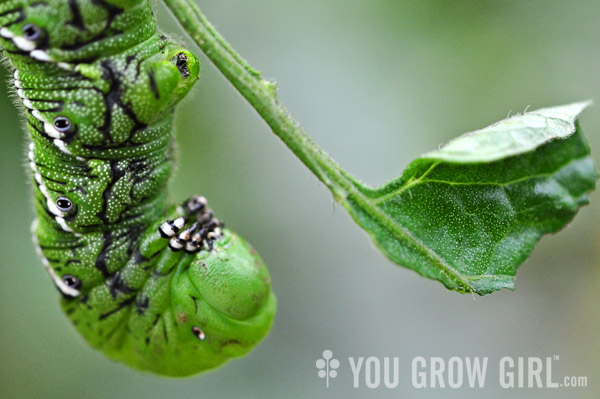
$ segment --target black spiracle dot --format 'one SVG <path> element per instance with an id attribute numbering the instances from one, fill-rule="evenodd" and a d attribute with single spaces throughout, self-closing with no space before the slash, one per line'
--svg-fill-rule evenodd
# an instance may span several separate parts
<path id="1" fill-rule="evenodd" d="M 73 208 L 73 203 L 69 198 L 65 197 L 58 197 L 56 201 L 56 205 L 59 210 L 63 212 L 68 212 L 72 210 Z"/>
<path id="2" fill-rule="evenodd" d="M 54 119 L 54 127 L 60 132 L 66 132 L 70 131 L 72 127 L 72 123 L 70 119 L 66 117 L 62 116 L 59 116 Z"/>
<path id="3" fill-rule="evenodd" d="M 192 329 L 193 334 L 200 340 L 202 341 L 206 339 L 205 332 L 204 334 L 203 330 L 196 326 L 193 326 Z"/>
<path id="4" fill-rule="evenodd" d="M 23 37 L 31 41 L 34 41 L 40 38 L 41 34 L 41 30 L 37 25 L 30 23 L 23 25 L 22 31 Z"/>
<path id="5" fill-rule="evenodd" d="M 62 278 L 63 282 L 69 287 L 71 288 L 78 289 L 81 287 L 81 282 L 78 278 L 71 275 L 64 275 Z"/>

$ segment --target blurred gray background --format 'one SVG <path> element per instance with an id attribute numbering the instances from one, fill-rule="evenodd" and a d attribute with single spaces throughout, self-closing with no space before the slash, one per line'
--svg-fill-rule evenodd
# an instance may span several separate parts
<path id="1" fill-rule="evenodd" d="M 253 243 L 269 267 L 280 306 L 271 335 L 251 354 L 210 373 L 183 380 L 171 380 L 140 373 L 110 361 L 84 344 L 59 309 L 57 294 L 34 251 L 28 228 L 33 217 L 25 161 L 25 139 L 18 116 L 3 84 L 0 97 L 2 190 L 0 216 L 0 398 L 385 398 L 596 398 L 600 396 L 600 247 L 600 199 L 596 193 L 568 227 L 558 235 L 543 238 L 518 274 L 516 292 L 505 291 L 481 298 L 454 293 L 384 259 L 341 207 L 334 205 L 329 193 L 268 129 L 252 109 L 203 57 L 203 74 L 198 86 L 178 111 L 179 168 L 170 186 L 176 199 L 202 192 L 226 223 Z M 375 186 L 396 177 L 412 159 L 467 131 L 481 128 L 518 111 L 588 99 L 600 100 L 600 6 L 599 0 L 430 1 L 304 0 L 223 0 L 216 2 L 198 1 L 205 13 L 234 47 L 267 77 L 280 82 L 280 98 L 314 138 L 354 175 Z M 487 356 L 491 360 L 484 389 L 413 389 L 410 380 L 410 364 L 414 356 Z M 498 382 L 498 360 L 503 356 L 545 356 L 560 355 L 553 369 L 554 380 L 570 374 L 588 376 L 588 387 L 571 389 L 500 389 Z M 398 389 L 353 389 L 348 356 L 399 356 L 401 377 Z M 585 112 L 581 120 L 596 160 L 600 160 L 600 109 L 598 105 Z M 343 365 L 327 390 L 314 365 L 324 349 L 330 349 Z M 191 45 L 162 5 L 158 14 L 161 27 Z"/>

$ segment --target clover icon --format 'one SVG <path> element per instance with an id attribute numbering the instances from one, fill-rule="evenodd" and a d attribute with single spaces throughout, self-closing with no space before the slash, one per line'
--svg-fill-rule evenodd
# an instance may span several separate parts
<path id="1" fill-rule="evenodd" d="M 321 358 L 316 361 L 316 366 L 319 370 L 317 375 L 321 378 L 326 378 L 326 383 L 327 389 L 329 386 L 329 379 L 337 377 L 337 369 L 339 368 L 340 364 L 339 360 L 333 358 L 333 354 L 331 350 L 324 350 Z"/>

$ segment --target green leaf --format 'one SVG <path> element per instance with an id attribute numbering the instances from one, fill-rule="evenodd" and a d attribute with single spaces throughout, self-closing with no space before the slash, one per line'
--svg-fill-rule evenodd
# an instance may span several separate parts
<path id="1" fill-rule="evenodd" d="M 575 119 L 588 103 L 578 103 L 559 107 L 549 108 L 518 115 L 477 131 L 460 136 L 440 150 L 426 154 L 411 163 L 401 177 L 378 189 L 369 189 L 353 179 L 354 187 L 342 202 L 357 222 L 366 230 L 383 253 L 396 263 L 414 270 L 426 277 L 438 280 L 450 289 L 465 293 L 487 294 L 502 288 L 514 289 L 514 281 L 517 268 L 527 258 L 542 235 L 560 230 L 574 217 L 580 207 L 588 203 L 588 193 L 594 189 L 597 176 L 588 146 Z"/>
<path id="2" fill-rule="evenodd" d="M 485 129 L 462 136 L 441 150 L 427 154 L 413 162 L 400 178 L 379 189 L 365 187 L 344 170 L 303 130 L 277 98 L 274 86 L 244 60 L 215 29 L 192 0 L 164 0 L 167 5 L 185 29 L 207 56 L 266 122 L 272 130 L 331 192 L 335 200 L 344 205 L 353 217 L 372 237 L 375 242 L 390 259 L 427 277 L 439 280 L 449 288 L 462 292 L 485 294 L 504 288 L 514 289 L 514 277 L 517 269 L 543 234 L 558 231 L 572 219 L 579 208 L 587 202 L 587 195 L 594 187 L 597 175 L 586 143 L 575 121 L 578 115 L 588 104 L 582 103 L 540 110 L 513 117 Z"/>

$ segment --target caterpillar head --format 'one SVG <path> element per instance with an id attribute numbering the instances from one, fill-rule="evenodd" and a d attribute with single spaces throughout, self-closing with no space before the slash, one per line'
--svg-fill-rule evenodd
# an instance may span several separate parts
<path id="1" fill-rule="evenodd" d="M 189 51 L 175 44 L 168 43 L 161 51 L 141 64 L 142 71 L 137 80 L 133 82 L 123 97 L 123 102 L 133 104 L 133 110 L 141 122 L 150 124 L 166 115 L 170 115 L 173 108 L 179 101 L 185 97 L 197 81 L 200 71 L 200 63 L 196 56 Z"/>

